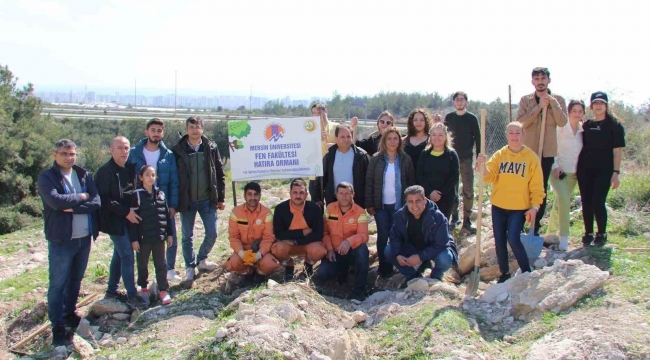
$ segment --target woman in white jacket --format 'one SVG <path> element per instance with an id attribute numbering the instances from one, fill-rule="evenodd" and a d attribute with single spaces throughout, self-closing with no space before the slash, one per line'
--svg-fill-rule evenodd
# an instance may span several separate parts
<path id="1" fill-rule="evenodd" d="M 559 229 L 559 250 L 564 251 L 568 250 L 568 241 L 570 222 L 570 207 L 572 194 L 577 183 L 577 168 L 578 158 L 583 146 L 582 126 L 582 122 L 585 115 L 585 105 L 583 101 L 579 100 L 571 100 L 568 106 L 569 122 L 563 127 L 557 127 L 557 143 L 558 153 L 553 165 L 550 181 L 556 195 L 550 218 L 546 236 L 556 236 Z"/>

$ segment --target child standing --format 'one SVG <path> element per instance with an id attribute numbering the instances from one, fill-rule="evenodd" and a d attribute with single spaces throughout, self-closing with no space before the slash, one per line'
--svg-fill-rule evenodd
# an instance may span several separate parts
<path id="1" fill-rule="evenodd" d="M 147 286 L 148 280 L 148 266 L 150 254 L 152 253 L 158 287 L 160 292 L 159 297 L 163 305 L 167 305 L 172 301 L 168 293 L 167 270 L 165 256 L 165 240 L 168 247 L 172 245 L 172 229 L 168 214 L 168 208 L 164 192 L 159 190 L 154 186 L 156 179 L 156 171 L 151 165 L 145 165 L 140 169 L 139 176 L 141 187 L 136 190 L 132 197 L 132 207 L 142 220 L 137 224 L 130 224 L 129 232 L 133 250 L 137 252 L 137 258 L 138 274 L 137 283 L 140 287 L 139 295 L 146 299 L 150 298 Z"/>

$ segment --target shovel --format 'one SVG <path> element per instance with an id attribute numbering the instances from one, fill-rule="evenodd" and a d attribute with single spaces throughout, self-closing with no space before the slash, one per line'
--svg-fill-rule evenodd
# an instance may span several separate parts
<path id="1" fill-rule="evenodd" d="M 544 241 L 543 237 L 534 235 L 534 226 L 531 226 L 528 234 L 520 234 L 520 240 L 524 248 L 530 263 L 531 267 L 534 262 L 541 254 L 543 247 Z"/>
<path id="2" fill-rule="evenodd" d="M 480 257 L 481 247 L 481 237 L 483 205 L 484 179 L 484 166 L 481 166 L 479 170 L 479 176 L 478 183 L 479 187 L 478 198 L 478 208 L 476 232 L 476 246 L 474 266 L 474 270 L 470 275 L 468 284 L 466 290 L 466 295 L 473 297 L 477 294 L 480 277 L 479 276 Z M 485 154 L 485 138 L 486 116 L 487 111 L 483 108 L 480 113 L 481 117 L 481 125 L 480 129 L 481 133 L 481 154 Z"/>

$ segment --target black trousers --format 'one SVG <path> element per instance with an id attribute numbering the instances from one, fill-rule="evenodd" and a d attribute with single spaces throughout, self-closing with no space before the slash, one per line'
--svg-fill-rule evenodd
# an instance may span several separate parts
<path id="1" fill-rule="evenodd" d="M 585 230 L 585 234 L 594 234 L 594 216 L 596 221 L 598 229 L 598 233 L 602 234 L 606 233 L 607 221 L 606 199 L 610 188 L 613 171 L 609 169 L 578 168 L 577 172 L 578 184 L 581 196 L 583 217 Z"/>
<path id="2" fill-rule="evenodd" d="M 541 160 L 542 169 L 543 173 L 543 180 L 545 195 L 542 203 L 538 212 L 537 213 L 535 221 L 535 234 L 539 234 L 539 230 L 541 226 L 540 222 L 544 215 L 546 209 L 547 201 L 548 187 L 549 179 L 554 161 L 554 157 L 543 157 Z"/>
<path id="3" fill-rule="evenodd" d="M 138 272 L 137 283 L 141 288 L 146 288 L 148 283 L 148 268 L 150 253 L 153 257 L 154 265 L 157 283 L 159 291 L 167 291 L 169 287 L 167 279 L 167 267 L 165 258 L 166 246 L 165 241 L 147 242 L 142 241 L 140 244 L 140 252 L 137 253 L 137 258 Z"/>
<path id="4" fill-rule="evenodd" d="M 435 204 L 438 206 L 440 212 L 447 218 L 448 222 L 451 222 L 451 216 L 455 206 L 457 206 L 457 199 L 453 199 L 445 200 L 441 199 L 440 201 Z"/>

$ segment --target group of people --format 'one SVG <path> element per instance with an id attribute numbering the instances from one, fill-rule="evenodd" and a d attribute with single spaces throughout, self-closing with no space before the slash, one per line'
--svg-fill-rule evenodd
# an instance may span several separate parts
<path id="1" fill-rule="evenodd" d="M 441 281 L 446 270 L 458 264 L 458 252 L 450 231 L 459 224 L 459 185 L 462 181 L 462 231 L 476 231 L 470 220 L 474 197 L 474 171 L 484 175 L 484 181 L 494 184 L 491 195 L 493 230 L 502 283 L 510 277 L 507 244 L 511 247 L 523 273 L 531 269 L 519 236 L 527 219 L 537 235 L 546 204 L 548 178 L 557 193 L 547 235 L 559 234 L 561 251 L 568 248 L 570 196 L 577 181 L 581 191 L 585 229 L 582 243 L 601 246 L 607 241 L 605 200 L 609 189 L 619 186 L 621 148 L 625 146 L 624 131 L 620 121 L 609 111 L 607 93 L 592 93 L 591 106 L 595 119 L 584 122 L 585 102 L 572 99 L 567 112 L 563 98 L 549 91 L 550 74 L 547 68 L 535 68 L 531 74 L 535 91 L 521 99 L 516 121 L 506 125 L 507 144 L 489 159 L 480 152 L 480 128 L 477 116 L 467 111 L 468 95 L 460 90 L 451 96 L 456 110 L 443 118 L 419 107 L 408 115 L 406 136 L 402 136 L 391 113 L 385 110 L 377 120 L 377 130 L 364 140 L 353 140 L 357 119 L 339 125 L 328 120 L 325 106 L 319 103 L 312 105 L 312 115 L 321 117 L 323 146 L 323 176 L 307 183 L 301 178 L 290 181 L 290 197 L 272 210 L 260 203 L 262 188 L 254 181 L 244 186 L 244 204 L 234 207 L 230 215 L 228 233 L 232 254 L 223 266 L 254 283 L 283 268 L 285 282 L 295 278 L 295 256 L 304 257 L 303 275 L 313 277 L 316 283 L 333 279 L 346 284 L 352 266 L 355 274 L 349 297 L 363 301 L 369 271 L 368 218 L 373 215 L 377 224 L 378 276 L 390 278 L 396 269 L 407 278 L 403 285 L 431 268 L 431 277 Z M 66 138 L 57 142 L 53 151 L 54 165 L 39 177 L 38 188 L 44 204 L 45 237 L 48 241 L 50 280 L 47 311 L 53 328 L 54 344 L 65 344 L 81 319 L 75 312 L 80 285 L 87 265 L 92 239 L 96 239 L 99 231 L 109 234 L 114 246 L 106 295 L 140 309 L 148 307 L 148 261 L 152 255 L 161 304 L 170 304 L 169 282 L 182 280 L 175 269 L 177 246 L 175 213 L 180 215 L 186 281 L 194 281 L 195 271 L 213 271 L 217 265 L 207 259 L 217 237 L 216 210 L 224 210 L 225 177 L 217 145 L 203 135 L 203 119 L 191 116 L 186 122 L 186 133 L 171 150 L 163 144 L 164 124 L 159 118 L 148 121 L 143 139 L 133 148 L 125 137 L 114 137 L 110 148 L 111 158 L 92 176 L 76 164 L 76 145 Z M 206 235 L 196 255 L 193 244 L 193 230 L 197 212 L 202 219 Z M 126 292 L 117 291 L 121 278 Z M 593 233 L 594 216 L 599 230 Z M 139 274 L 135 281 L 135 261 Z"/>

